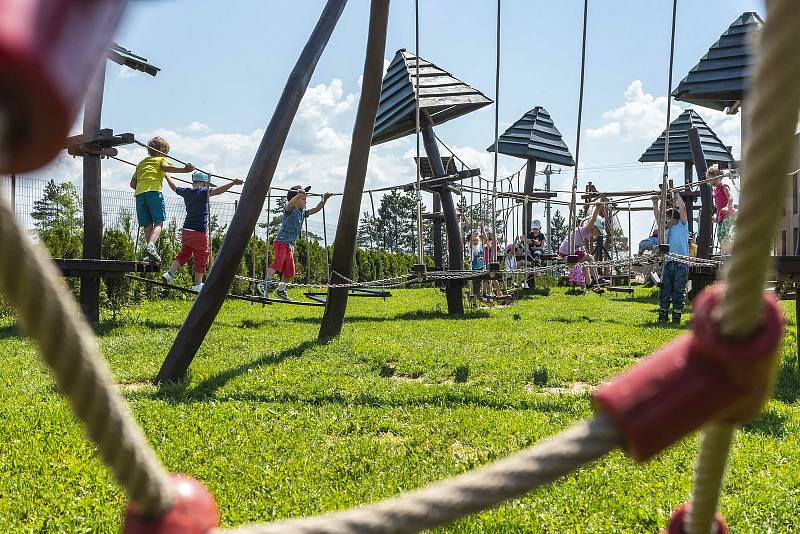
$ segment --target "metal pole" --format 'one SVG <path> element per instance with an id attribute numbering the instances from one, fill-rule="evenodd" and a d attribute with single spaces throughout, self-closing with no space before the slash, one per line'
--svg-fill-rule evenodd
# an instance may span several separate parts
<path id="1" fill-rule="evenodd" d="M 671 93 L 673 70 L 675 36 L 676 18 L 677 0 L 673 0 L 672 20 L 671 31 L 671 40 L 668 75 L 667 105 L 664 154 L 664 163 L 662 179 L 661 202 L 659 229 L 659 244 L 665 243 L 665 233 L 667 193 L 669 174 L 668 166 L 669 160 L 670 131 L 671 115 L 671 101 L 672 97 Z"/>
<path id="2" fill-rule="evenodd" d="M 421 179 L 420 164 L 420 97 L 419 86 L 420 82 L 419 55 L 419 0 L 415 0 L 415 81 L 414 85 L 415 93 L 415 125 L 416 147 L 416 183 L 417 205 L 417 230 L 418 244 L 417 249 L 418 261 L 419 265 L 424 263 L 423 240 L 422 206 L 422 201 L 420 183 Z"/>
<path id="3" fill-rule="evenodd" d="M 546 227 L 547 233 L 546 238 L 547 248 L 548 252 L 552 252 L 551 235 L 551 201 L 549 197 L 546 200 Z M 546 178 L 545 187 L 545 192 L 550 193 L 551 184 L 550 180 L 552 172 L 552 167 L 548 164 L 544 172 Z"/>
<path id="4" fill-rule="evenodd" d="M 493 237 L 489 257 L 490 262 L 499 261 L 496 257 L 496 251 L 498 242 L 497 215 L 496 207 L 497 199 L 497 179 L 498 175 L 499 139 L 499 109 L 500 97 L 499 93 L 500 87 L 500 61 L 501 39 L 501 0 L 497 0 L 496 25 L 496 52 L 495 87 L 495 102 L 494 133 L 495 141 L 493 155 L 493 178 L 492 201 L 492 221 Z"/>
<path id="5" fill-rule="evenodd" d="M 579 96 L 578 113 L 576 135 L 576 147 L 575 162 L 570 209 L 569 248 L 569 253 L 574 255 L 575 245 L 574 239 L 577 213 L 576 212 L 576 198 L 578 175 L 582 117 L 584 91 L 587 25 L 588 13 L 588 0 L 584 0 L 584 6 L 582 36 L 581 66 Z"/>
<path id="6" fill-rule="evenodd" d="M 11 204 L 13 212 L 16 216 L 16 174 L 11 174 Z"/>
<path id="7" fill-rule="evenodd" d="M 328 284 L 330 284 L 330 261 L 328 247 L 327 232 L 326 215 L 325 204 L 323 204 L 322 212 L 323 224 L 323 237 L 325 253 L 326 279 Z"/>
<path id="8" fill-rule="evenodd" d="M 305 231 L 306 260 L 306 283 L 309 284 L 311 283 L 311 261 L 310 263 L 311 249 L 309 236 L 308 229 L 308 220 L 307 217 L 304 221 Z"/>
<path id="9" fill-rule="evenodd" d="M 235 213 L 225 238 L 221 253 L 206 282 L 203 290 L 195 301 L 176 338 L 154 382 L 176 381 L 184 377 L 192 361 L 222 306 L 235 275 L 250 233 L 257 222 L 267 192 L 270 187 L 289 129 L 321 55 L 345 7 L 347 0 L 328 0 L 323 11 L 288 80 L 255 156 L 243 188 L 240 209 Z"/>

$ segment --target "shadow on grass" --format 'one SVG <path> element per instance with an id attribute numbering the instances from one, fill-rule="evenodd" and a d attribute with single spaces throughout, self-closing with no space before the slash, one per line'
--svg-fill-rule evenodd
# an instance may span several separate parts
<path id="1" fill-rule="evenodd" d="M 587 315 L 583 315 L 579 317 L 551 317 L 542 320 L 545 322 L 565 324 L 586 323 L 603 323 L 620 325 L 627 324 L 614 319 L 599 319 L 595 317 L 590 317 Z"/>
<path id="2" fill-rule="evenodd" d="M 489 318 L 491 315 L 488 310 L 473 310 L 467 311 L 463 314 L 459 315 L 451 315 L 443 311 L 437 310 L 431 310 L 404 312 L 393 317 L 394 319 L 407 320 L 427 320 L 434 319 L 457 320 L 455 321 Z"/>
<path id="3" fill-rule="evenodd" d="M 763 411 L 757 418 L 743 426 L 743 432 L 750 434 L 756 434 L 769 437 L 780 438 L 786 436 L 786 423 L 789 418 L 785 415 L 776 413 L 772 411 Z"/>
<path id="4" fill-rule="evenodd" d="M 159 392 L 153 393 L 145 392 L 133 394 L 164 400 L 165 396 L 170 402 L 188 404 L 200 403 L 245 402 L 289 404 L 302 404 L 314 406 L 334 405 L 394 408 L 431 406 L 436 407 L 477 407 L 498 410 L 533 410 L 546 413 L 555 413 L 574 412 L 576 408 L 572 399 L 554 398 L 556 399 L 542 398 L 505 400 L 488 398 L 482 395 L 464 391 L 452 390 L 410 395 L 380 396 L 364 392 L 349 394 L 339 391 L 316 394 L 301 395 L 293 393 L 277 391 L 271 394 L 263 394 L 248 392 L 226 394 L 218 396 L 209 391 L 200 391 L 199 386 L 190 390 L 179 391 L 174 387 L 169 395 Z"/>
<path id="5" fill-rule="evenodd" d="M 276 354 L 269 354 L 231 369 L 216 374 L 206 379 L 193 387 L 189 387 L 190 381 L 174 382 L 164 384 L 155 395 L 157 398 L 168 399 L 174 402 L 179 402 L 199 400 L 209 400 L 214 399 L 214 393 L 228 382 L 256 368 L 277 364 L 287 359 L 300 357 L 310 348 L 316 345 L 316 341 L 306 341 L 295 347 L 290 348 Z"/>
<path id="6" fill-rule="evenodd" d="M 797 356 L 793 355 L 783 359 L 780 365 L 773 394 L 773 398 L 782 402 L 789 404 L 793 403 L 800 398 L 800 372 L 798 369 Z"/>
<path id="7" fill-rule="evenodd" d="M 15 338 L 23 338 L 24 334 L 20 330 L 16 324 L 0 327 L 0 340 L 4 339 Z"/>

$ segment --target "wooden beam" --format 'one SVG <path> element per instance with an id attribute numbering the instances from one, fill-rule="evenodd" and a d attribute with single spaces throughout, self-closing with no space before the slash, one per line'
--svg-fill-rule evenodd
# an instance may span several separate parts
<path id="1" fill-rule="evenodd" d="M 697 256 L 700 258 L 709 258 L 712 250 L 712 239 L 713 229 L 712 212 L 713 202 L 711 188 L 710 184 L 705 181 L 700 181 L 701 203 L 700 221 L 699 225 L 697 240 L 698 249 Z M 699 180 L 704 180 L 707 172 L 707 166 L 700 139 L 698 128 L 690 128 L 688 132 L 688 137 L 693 159 L 694 167 L 697 173 Z"/>
<path id="2" fill-rule="evenodd" d="M 445 227 L 447 235 L 447 240 L 449 260 L 449 269 L 454 270 L 463 270 L 463 245 L 461 232 L 452 195 L 448 188 L 442 187 L 439 191 L 442 204 L 442 211 L 445 217 Z M 441 159 L 433 128 L 431 119 L 427 112 L 421 111 L 420 116 L 420 123 L 425 151 L 432 165 L 433 172 L 436 177 L 445 176 L 445 171 L 441 163 Z M 464 313 L 463 299 L 462 297 L 463 281 L 450 280 L 446 288 L 446 295 L 448 307 L 448 313 L 452 315 L 460 315 Z"/>
<path id="3" fill-rule="evenodd" d="M 156 383 L 179 380 L 184 377 L 187 370 L 214 321 L 223 303 L 234 278 L 260 214 L 290 128 L 302 98 L 305 93 L 320 57 L 326 46 L 348 0 L 328 0 L 316 25 L 289 77 L 249 170 L 241 196 L 241 200 L 228 229 L 219 255 L 213 266 L 202 291 L 194 303 L 154 381 Z"/>
<path id="4" fill-rule="evenodd" d="M 83 160 L 82 198 L 83 208 L 83 229 L 82 258 L 88 260 L 97 260 L 101 259 L 103 226 L 102 217 L 101 168 L 101 159 L 99 155 L 86 155 Z M 83 131 L 89 135 L 98 132 L 111 132 L 111 130 L 100 130 L 105 78 L 106 64 L 104 60 L 94 75 L 85 101 Z M 87 320 L 91 322 L 99 322 L 100 292 L 100 282 L 98 277 L 85 277 L 80 279 L 80 303 Z"/>
<path id="5" fill-rule="evenodd" d="M 100 129 L 99 126 L 89 131 L 84 131 L 84 133 L 68 137 L 66 140 L 65 147 L 76 146 L 87 143 L 91 143 L 110 139 L 113 135 L 113 129 Z"/>
<path id="6" fill-rule="evenodd" d="M 371 0 L 369 26 L 362 80 L 361 93 L 353 133 L 344 189 L 338 222 L 331 268 L 334 273 L 341 273 L 348 278 L 353 278 L 356 249 L 356 239 L 361 204 L 375 120 L 380 99 L 389 7 L 389 0 Z M 324 343 L 341 334 L 349 293 L 347 288 L 330 288 L 317 340 Z M 346 282 L 334 275 L 331 280 L 335 283 Z"/>

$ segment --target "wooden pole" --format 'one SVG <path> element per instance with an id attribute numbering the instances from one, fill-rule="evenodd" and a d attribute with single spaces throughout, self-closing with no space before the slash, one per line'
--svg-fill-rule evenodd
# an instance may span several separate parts
<path id="1" fill-rule="evenodd" d="M 99 155 L 83 154 L 83 249 L 82 258 L 87 259 L 100 259 L 102 250 L 102 235 L 103 229 L 102 216 L 101 169 L 101 159 Z M 95 74 L 85 101 L 83 132 L 88 133 L 101 129 L 101 120 L 106 67 L 104 60 Z M 94 322 L 99 321 L 100 281 L 99 276 L 80 278 L 80 303 L 87 320 Z"/>
<path id="2" fill-rule="evenodd" d="M 288 80 L 258 149 L 247 176 L 242 192 L 240 205 L 233 217 L 220 252 L 201 293 L 195 301 L 154 381 L 158 383 L 178 380 L 184 377 L 187 370 L 209 330 L 225 299 L 244 253 L 247 242 L 262 209 L 290 127 L 321 55 L 325 48 L 348 0 L 328 0 L 323 11 Z"/>
<path id="3" fill-rule="evenodd" d="M 686 209 L 688 217 L 688 230 L 690 234 L 694 232 L 694 199 L 692 195 L 687 195 L 685 198 Z M 684 180 L 687 187 L 687 192 L 691 192 L 688 187 L 693 181 L 693 165 L 691 161 L 686 161 L 684 164 Z"/>
<path id="4" fill-rule="evenodd" d="M 532 195 L 534 191 L 534 187 L 536 167 L 536 160 L 531 157 L 527 158 L 527 163 L 525 176 L 523 193 L 526 195 Z M 532 211 L 533 205 L 530 203 L 526 203 L 525 208 L 525 214 L 524 218 L 526 226 L 523 230 L 526 236 L 530 232 L 532 219 Z"/>
<path id="5" fill-rule="evenodd" d="M 458 224 L 455 206 L 450 190 L 445 185 L 439 190 L 447 235 L 449 267 L 452 270 L 463 270 L 463 246 Z M 422 112 L 420 116 L 420 123 L 425 151 L 431 163 L 434 178 L 445 176 L 445 171 L 441 161 L 440 153 L 433 130 L 433 126 L 428 112 Z M 447 286 L 446 293 L 449 315 L 459 315 L 464 313 L 463 300 L 462 296 L 463 282 L 450 280 Z M 494 246 L 496 246 L 497 239 L 495 224 L 491 224 L 494 234 Z"/>
<path id="6" fill-rule="evenodd" d="M 698 248 L 697 257 L 706 259 L 711 256 L 713 226 L 712 215 L 713 202 L 711 188 L 710 184 L 704 180 L 707 172 L 707 165 L 700 141 L 699 132 L 698 128 L 690 128 L 688 132 L 688 137 L 692 154 L 694 166 L 700 182 L 701 202 L 701 210 L 697 240 L 697 244 Z"/>
<path id="7" fill-rule="evenodd" d="M 442 207 L 440 195 L 437 193 L 433 193 L 433 207 L 434 217 L 432 226 L 433 232 L 433 241 L 434 263 L 437 268 L 443 268 L 443 250 L 442 227 L 442 221 L 435 215 L 442 212 Z"/>
<path id="8" fill-rule="evenodd" d="M 363 73 L 361 94 L 355 121 L 343 195 L 334 243 L 333 257 L 331 262 L 333 271 L 352 279 L 356 252 L 356 239 L 359 215 L 376 115 L 380 99 L 381 87 L 388 20 L 389 0 L 371 0 L 369 27 Z M 329 288 L 326 306 L 318 336 L 318 342 L 327 342 L 340 334 L 344 321 L 349 291 L 345 288 Z M 331 280 L 335 283 L 345 282 L 337 276 Z"/>

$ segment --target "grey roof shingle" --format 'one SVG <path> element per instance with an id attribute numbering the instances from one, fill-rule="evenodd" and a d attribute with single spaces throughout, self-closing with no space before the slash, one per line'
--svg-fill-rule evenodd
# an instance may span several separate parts
<path id="1" fill-rule="evenodd" d="M 688 134 L 689 129 L 693 127 L 698 128 L 701 144 L 706 160 L 712 162 L 733 162 L 734 158 L 728 149 L 700 116 L 693 109 L 687 109 L 670 124 L 669 133 L 670 144 L 669 149 L 669 162 L 684 162 L 693 160 L 689 143 Z M 662 162 L 664 157 L 665 132 L 663 132 L 644 153 L 639 159 L 640 162 Z"/>
<path id="2" fill-rule="evenodd" d="M 537 161 L 567 166 L 575 166 L 574 160 L 560 133 L 546 109 L 541 106 L 537 106 L 523 115 L 520 119 L 507 129 L 498 139 L 499 153 L 522 158 L 531 158 Z M 486 149 L 490 152 L 494 151 L 494 143 Z"/>
<path id="3" fill-rule="evenodd" d="M 755 63 L 749 46 L 755 33 L 759 31 L 764 22 L 756 12 L 746 12 L 736 19 L 678 85 L 672 94 L 676 99 L 717 110 L 723 110 L 741 100 L 746 90 L 748 70 Z"/>
<path id="4" fill-rule="evenodd" d="M 403 49 L 399 49 L 396 54 L 383 79 L 379 106 L 374 127 L 372 143 L 374 145 L 402 137 L 415 131 L 416 66 L 416 56 Z M 420 79 L 419 83 L 420 97 L 419 101 L 420 109 L 428 111 L 434 124 L 440 124 L 490 104 L 493 102 L 480 92 L 425 59 L 419 58 Z"/>

